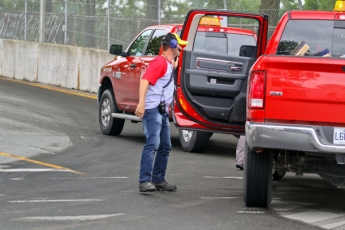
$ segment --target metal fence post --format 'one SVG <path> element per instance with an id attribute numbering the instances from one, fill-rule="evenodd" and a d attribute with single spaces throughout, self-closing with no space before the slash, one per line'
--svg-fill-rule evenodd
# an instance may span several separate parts
<path id="1" fill-rule="evenodd" d="M 107 39 L 108 37 L 107 42 L 107 46 L 109 49 L 110 45 L 110 2 L 111 1 L 107 0 L 107 7 L 108 5 L 107 9 L 108 7 L 107 12 Z"/>
<path id="2" fill-rule="evenodd" d="M 161 0 L 158 0 L 158 23 L 160 26 L 161 22 Z"/>
<path id="3" fill-rule="evenodd" d="M 64 44 L 67 44 L 67 28 L 68 12 L 68 0 L 65 0 L 65 18 L 64 33 Z"/>
<path id="4" fill-rule="evenodd" d="M 24 40 L 27 40 L 27 0 L 25 0 L 25 14 L 24 12 L 25 16 L 25 21 L 24 36 Z"/>
<path id="5" fill-rule="evenodd" d="M 40 18 L 39 35 L 39 42 L 43 42 L 44 40 L 44 36 L 45 20 L 45 0 L 40 0 Z"/>

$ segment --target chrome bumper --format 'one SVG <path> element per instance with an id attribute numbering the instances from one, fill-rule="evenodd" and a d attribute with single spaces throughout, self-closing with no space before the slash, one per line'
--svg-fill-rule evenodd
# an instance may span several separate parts
<path id="1" fill-rule="evenodd" d="M 327 141 L 323 136 L 316 132 L 317 128 L 313 126 L 294 126 L 275 124 L 259 123 L 255 123 L 247 121 L 246 124 L 246 141 L 250 149 L 265 148 L 276 149 L 280 149 L 302 151 L 314 152 L 327 153 L 345 153 L 345 145 L 336 145 Z"/>

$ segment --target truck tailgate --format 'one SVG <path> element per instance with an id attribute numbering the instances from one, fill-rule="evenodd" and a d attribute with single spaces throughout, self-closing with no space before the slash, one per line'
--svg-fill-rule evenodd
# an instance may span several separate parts
<path id="1" fill-rule="evenodd" d="M 267 72 L 265 114 L 265 119 L 275 121 L 294 121 L 298 123 L 299 121 L 308 122 L 345 123 L 345 59 L 340 59 L 297 57 L 275 56 L 268 57 Z"/>

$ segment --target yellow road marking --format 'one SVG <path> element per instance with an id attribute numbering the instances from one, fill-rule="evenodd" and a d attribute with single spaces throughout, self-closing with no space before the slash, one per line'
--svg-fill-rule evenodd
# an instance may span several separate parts
<path id="1" fill-rule="evenodd" d="M 42 83 L 29 82 L 22 80 L 13 79 L 9 78 L 1 77 L 0 79 L 3 80 L 24 84 L 41 88 L 49 90 L 51 90 L 68 94 L 78 96 L 84 97 L 92 99 L 97 99 L 97 95 L 93 95 L 90 93 L 84 93 L 80 91 L 70 89 L 66 89 L 60 88 L 56 86 L 43 85 Z"/>
<path id="2" fill-rule="evenodd" d="M 97 95 L 93 95 L 90 93 L 83 93 L 83 92 L 60 88 L 55 86 L 43 85 L 42 83 L 30 82 L 29 82 L 22 80 L 0 77 L 1 80 L 4 80 L 32 86 L 49 90 L 51 90 L 68 94 L 78 96 L 84 97 L 92 99 L 97 99 Z M 70 171 L 76 174 L 84 174 L 86 173 L 79 172 L 71 169 L 56 165 L 38 161 L 23 157 L 14 155 L 8 153 L 0 152 L 0 155 L 8 157 L 10 157 L 36 164 L 46 166 L 51 168 Z"/>
<path id="3" fill-rule="evenodd" d="M 11 154 L 3 152 L 0 152 L 1 157 L 2 156 L 14 158 L 24 161 L 25 161 L 36 164 L 45 166 L 56 169 L 65 170 L 69 171 L 76 174 L 86 174 L 81 172 L 80 172 L 73 170 L 72 170 L 68 168 L 53 164 L 43 162 L 34 160 L 24 157 Z"/>

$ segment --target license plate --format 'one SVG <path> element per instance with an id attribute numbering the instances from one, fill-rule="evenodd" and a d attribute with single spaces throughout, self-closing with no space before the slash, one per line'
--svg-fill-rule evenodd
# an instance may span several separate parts
<path id="1" fill-rule="evenodd" d="M 339 128 L 335 127 L 334 130 L 333 140 L 333 144 L 345 144 L 345 128 Z"/>

